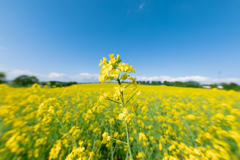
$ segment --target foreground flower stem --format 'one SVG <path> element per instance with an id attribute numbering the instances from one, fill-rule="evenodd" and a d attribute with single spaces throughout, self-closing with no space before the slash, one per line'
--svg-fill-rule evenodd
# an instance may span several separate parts
<path id="1" fill-rule="evenodd" d="M 78 147 L 78 146 L 75 140 L 64 127 L 62 123 L 58 118 L 58 117 L 54 112 L 55 116 L 55 117 L 61 126 L 65 131 L 67 135 L 71 138 L 73 142 L 77 149 Z"/>
<path id="2" fill-rule="evenodd" d="M 112 142 L 111 143 L 111 149 L 110 147 L 111 151 L 111 160 L 115 159 L 114 158 L 114 154 Z M 111 138 L 112 136 L 112 125 L 110 121 L 110 116 L 109 119 L 110 128 Z M 108 106 L 108 110 L 110 113 L 110 108 Z"/>
<path id="3" fill-rule="evenodd" d="M 130 142 L 129 138 L 128 125 L 126 120 L 125 120 L 126 134 L 127 138 L 128 152 L 129 150 L 131 160 L 133 160 L 133 158 L 131 150 Z M 123 96 L 123 92 L 121 92 L 121 98 L 122 104 L 122 108 L 124 108 L 124 101 Z M 119 79 L 118 80 L 118 84 L 121 85 L 121 83 Z"/>

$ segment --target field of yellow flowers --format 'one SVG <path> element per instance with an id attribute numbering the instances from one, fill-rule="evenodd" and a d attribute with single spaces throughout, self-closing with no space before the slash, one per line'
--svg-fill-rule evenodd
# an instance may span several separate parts
<path id="1" fill-rule="evenodd" d="M 12 88 L 5 85 L 0 85 L 0 159 L 5 160 L 25 160 L 29 159 L 50 160 L 58 159 L 75 160 L 96 160 L 94 159 L 129 160 L 141 159 L 150 160 L 185 160 L 236 160 L 240 159 L 240 92 L 213 89 L 209 90 L 203 89 L 157 86 L 137 85 L 136 79 L 126 73 L 136 72 L 132 67 L 127 64 L 121 62 L 119 54 L 116 59 L 113 55 L 110 55 L 110 61 L 106 61 L 105 56 L 99 65 L 101 69 L 99 81 L 103 82 L 108 81 L 116 81 L 117 83 L 79 84 L 68 87 L 54 88 L 42 87 L 36 83 L 30 88 Z M 123 80 L 129 80 L 129 83 L 123 83 Z"/>
<path id="2" fill-rule="evenodd" d="M 116 83 L 109 84 L 88 84 L 76 85 L 64 88 L 42 88 L 38 85 L 35 85 L 30 88 L 11 88 L 4 85 L 0 85 L 0 138 L 0 158 L 5 160 L 36 159 L 125 159 L 127 155 L 127 151 L 125 125 L 119 118 L 122 109 L 116 104 L 112 102 L 106 102 L 108 105 L 102 105 L 98 103 L 98 99 L 102 93 L 107 91 L 111 92 Z M 132 152 L 134 158 L 145 159 L 234 159 L 240 159 L 240 93 L 233 91 L 211 90 L 156 86 L 139 86 L 142 94 L 133 98 L 133 104 L 128 104 L 133 107 L 133 114 L 128 126 Z M 104 133 L 108 133 L 109 137 L 104 137 Z"/>

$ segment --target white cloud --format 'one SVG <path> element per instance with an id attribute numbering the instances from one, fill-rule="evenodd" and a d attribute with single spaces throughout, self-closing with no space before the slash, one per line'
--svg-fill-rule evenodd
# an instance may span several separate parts
<path id="1" fill-rule="evenodd" d="M 32 74 L 29 70 L 21 70 L 17 69 L 14 69 L 10 70 L 10 73 L 14 75 L 20 75 L 27 74 L 25 75 Z"/>
<path id="2" fill-rule="evenodd" d="M 226 78 L 225 81 L 227 83 L 231 82 L 238 83 L 240 84 L 240 79 L 238 78 Z"/>
<path id="3" fill-rule="evenodd" d="M 77 75 L 72 76 L 65 74 L 61 73 L 57 73 L 53 72 L 48 75 L 43 77 L 44 76 L 40 76 L 39 78 L 41 81 L 41 77 L 46 81 L 50 80 L 61 81 L 69 81 L 86 82 L 98 82 L 98 79 L 99 75 L 97 74 L 81 73 Z"/>
<path id="4" fill-rule="evenodd" d="M 69 82 L 67 81 L 86 82 L 98 82 L 98 79 L 99 75 L 97 74 L 84 73 L 80 73 L 76 75 L 73 76 L 62 73 L 59 73 L 53 72 L 46 75 L 34 73 L 28 70 L 15 69 L 11 68 L 7 68 L 2 64 L 0 64 L 0 72 L 5 72 L 8 80 L 12 80 L 21 75 L 28 75 L 35 76 L 41 81 L 49 81 L 53 80 L 58 81 L 62 81 Z M 215 79 L 207 77 L 199 76 L 187 76 L 181 77 L 161 76 L 154 76 L 150 77 L 144 76 L 136 76 L 137 80 L 140 81 L 173 81 L 195 81 L 199 82 L 203 84 L 215 83 L 219 83 L 219 79 Z M 220 82 L 224 82 L 227 83 L 232 82 L 240 84 L 240 78 L 224 78 L 226 79 L 221 79 Z"/>
<path id="5" fill-rule="evenodd" d="M 47 76 L 52 79 L 57 78 L 66 77 L 68 75 L 65 74 L 55 73 L 51 73 Z"/>
<path id="6" fill-rule="evenodd" d="M 141 9 L 144 7 L 145 3 L 144 1 L 139 7 Z"/>
<path id="7" fill-rule="evenodd" d="M 209 78 L 200 76 L 192 76 L 178 77 L 162 76 L 147 77 L 145 76 L 140 76 L 136 78 L 139 80 L 154 81 L 158 80 L 161 81 L 188 81 L 192 80 L 193 81 L 197 81 L 201 82 L 209 80 Z"/>
<path id="8" fill-rule="evenodd" d="M 220 79 L 215 79 L 207 77 L 199 76 L 192 76 L 178 77 L 162 76 L 156 76 L 150 77 L 142 76 L 138 76 L 136 77 L 138 81 L 171 81 L 169 82 L 178 81 L 196 81 L 200 83 L 204 83 L 204 84 L 224 82 L 227 83 L 232 82 L 240 84 L 240 78 L 227 78 L 219 80 Z"/>
<path id="9" fill-rule="evenodd" d="M 0 68 L 0 72 L 5 72 L 7 77 L 6 78 L 10 80 L 14 79 L 15 78 L 20 75 L 28 75 L 33 74 L 28 70 L 23 70 L 17 69 L 5 68 L 4 65 L 1 65 Z"/>
<path id="10" fill-rule="evenodd" d="M 7 68 L 3 66 L 5 65 L 0 65 L 0 72 L 5 72 L 8 80 L 12 80 L 21 75 L 28 75 L 35 76 L 41 81 L 69 81 L 86 82 L 98 82 L 98 79 L 99 75 L 97 74 L 81 73 L 77 75 L 73 76 L 68 75 L 66 74 L 53 72 L 46 75 L 34 73 L 28 70 L 23 70 L 11 68 Z"/>
<path id="11" fill-rule="evenodd" d="M 98 80 L 99 75 L 97 74 L 82 73 L 79 74 L 75 76 L 73 76 L 73 79 L 76 79 L 78 81 L 90 81 L 97 82 Z"/>

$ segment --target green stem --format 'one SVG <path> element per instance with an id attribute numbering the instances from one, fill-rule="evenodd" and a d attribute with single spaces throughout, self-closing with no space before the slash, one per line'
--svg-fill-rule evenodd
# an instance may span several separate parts
<path id="1" fill-rule="evenodd" d="M 118 78 L 117 80 L 119 85 L 121 85 L 120 79 Z"/>
<path id="2" fill-rule="evenodd" d="M 61 126 L 66 132 L 67 135 L 71 138 L 74 143 L 74 145 L 78 148 L 77 144 L 75 140 L 64 127 L 60 120 L 58 118 L 56 114 L 57 113 L 54 113 L 56 117 L 55 117 L 58 121 Z"/>
<path id="3" fill-rule="evenodd" d="M 113 138 L 110 138 L 116 141 L 120 141 L 122 143 L 127 144 L 127 143 Z"/>
<path id="4" fill-rule="evenodd" d="M 126 88 L 132 84 L 130 83 L 124 88 Z"/>
<path id="5" fill-rule="evenodd" d="M 121 103 L 110 98 L 109 99 L 110 101 L 121 104 Z"/>
<path id="6" fill-rule="evenodd" d="M 111 144 L 111 160 L 113 160 L 114 159 L 113 154 L 114 154 L 113 151 L 113 147 L 112 142 L 110 142 Z M 112 125 L 110 121 L 110 117 L 109 115 L 109 119 L 110 129 L 110 134 L 112 138 Z M 108 111 L 110 112 L 110 108 L 109 110 L 110 107 L 108 107 Z"/>
<path id="7" fill-rule="evenodd" d="M 126 103 L 125 105 L 127 105 L 129 101 L 133 98 L 136 93 L 134 93 L 131 97 Z"/>
<path id="8" fill-rule="evenodd" d="M 129 151 L 131 160 L 133 160 L 133 156 L 132 155 L 130 143 L 129 139 L 128 126 L 126 119 L 125 122 L 126 131 L 127 141 L 128 149 Z M 121 92 L 122 107 L 123 109 L 124 107 L 124 101 L 123 96 L 123 92 Z M 117 80 L 119 85 L 121 85 L 120 79 L 118 78 Z"/>
<path id="9" fill-rule="evenodd" d="M 129 151 L 131 160 L 133 160 L 133 156 L 132 155 L 130 143 L 129 138 L 128 125 L 126 119 L 125 122 L 126 131 L 127 141 L 128 149 Z M 121 93 L 122 101 L 122 108 L 124 108 L 124 103 L 123 96 L 123 92 Z"/>
<path id="10" fill-rule="evenodd" d="M 128 129 L 128 125 L 126 119 L 125 121 L 126 129 L 127 139 L 128 149 L 130 154 L 131 160 L 133 160 L 133 158 L 131 150 L 129 136 Z"/>

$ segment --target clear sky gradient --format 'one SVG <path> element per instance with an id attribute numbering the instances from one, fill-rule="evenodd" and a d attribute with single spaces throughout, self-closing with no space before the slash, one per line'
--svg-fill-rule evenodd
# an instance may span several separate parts
<path id="1" fill-rule="evenodd" d="M 128 63 L 134 67 L 136 71 L 135 76 L 140 80 L 179 80 L 183 81 L 190 80 L 194 80 L 204 83 L 218 81 L 218 74 L 221 70 L 221 81 L 228 82 L 232 81 L 240 84 L 240 0 L 184 0 L 180 1 L 168 0 L 75 0 L 23 0 L 19 1 L 9 0 L 2 0 L 0 3 L 0 71 L 6 72 L 7 79 L 11 80 L 17 76 L 23 74 L 35 75 L 41 80 L 50 80 L 73 81 L 83 82 L 84 81 L 97 81 L 99 70 L 99 60 L 113 53 L 120 55 L 124 62 Z"/>

